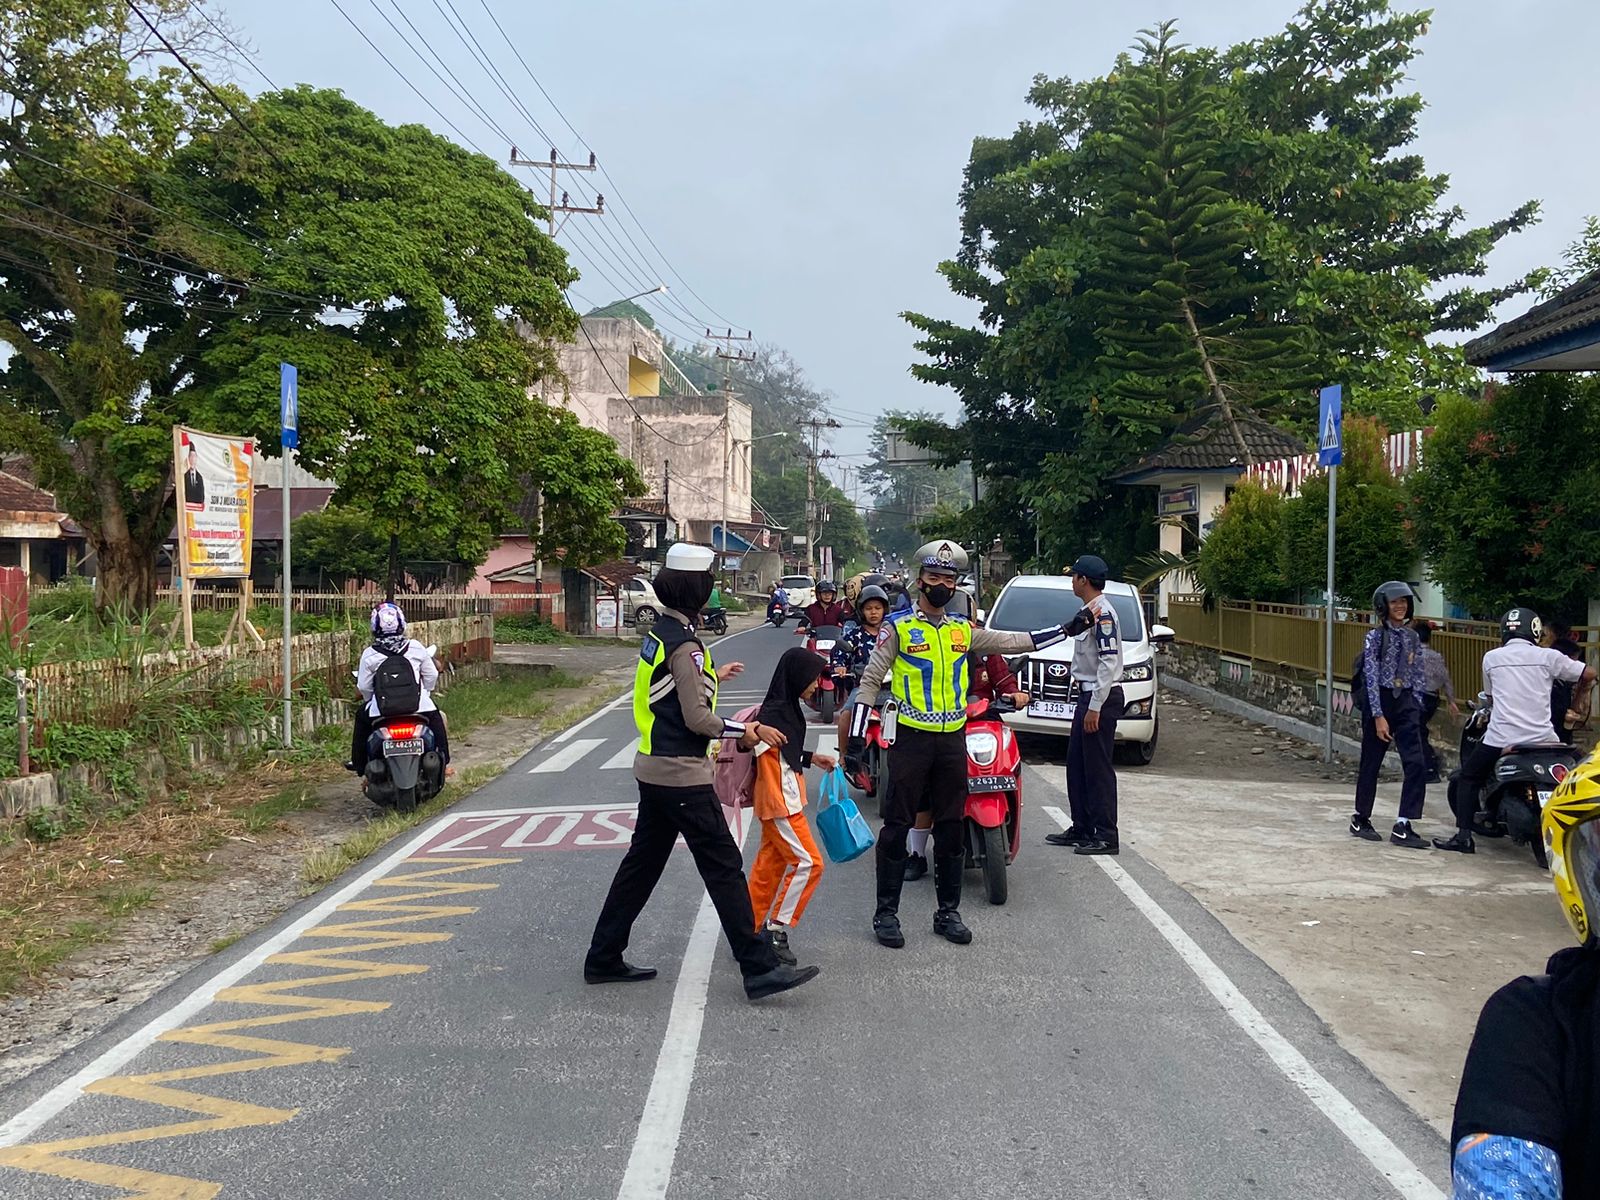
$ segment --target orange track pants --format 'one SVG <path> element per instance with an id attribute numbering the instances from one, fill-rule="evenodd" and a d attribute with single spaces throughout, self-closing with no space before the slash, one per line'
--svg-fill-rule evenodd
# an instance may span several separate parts
<path id="1" fill-rule="evenodd" d="M 812 897 L 824 870 L 823 859 L 804 813 L 761 822 L 762 841 L 750 874 L 750 898 L 758 929 L 768 922 L 788 927 L 796 925 Z"/>

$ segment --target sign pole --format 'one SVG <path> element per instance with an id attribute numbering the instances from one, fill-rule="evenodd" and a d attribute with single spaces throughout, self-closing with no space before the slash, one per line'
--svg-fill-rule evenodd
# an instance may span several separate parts
<path id="1" fill-rule="evenodd" d="M 298 443 L 297 382 L 297 368 L 283 362 L 280 366 L 280 395 L 282 447 L 282 568 L 281 599 L 283 619 L 282 635 L 282 742 L 285 748 L 292 746 L 292 642 L 291 495 L 291 466 Z"/>
<path id="2" fill-rule="evenodd" d="M 1327 552 L 1326 575 L 1325 644 L 1325 732 L 1324 761 L 1332 763 L 1334 752 L 1333 715 L 1334 693 L 1334 620 L 1337 474 L 1342 458 L 1342 384 L 1321 388 L 1319 399 L 1319 430 L 1318 453 L 1319 462 L 1328 472 Z"/>
<path id="3" fill-rule="evenodd" d="M 1326 676 L 1325 736 L 1324 761 L 1332 763 L 1334 750 L 1333 717 L 1334 606 L 1334 580 L 1337 482 L 1338 465 L 1329 466 L 1327 563 L 1326 632 L 1325 654 Z"/>

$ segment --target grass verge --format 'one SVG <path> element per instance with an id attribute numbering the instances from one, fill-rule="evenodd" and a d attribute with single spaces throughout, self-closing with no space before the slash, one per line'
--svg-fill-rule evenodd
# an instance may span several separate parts
<path id="1" fill-rule="evenodd" d="M 374 820 L 340 844 L 323 848 L 308 857 L 302 869 L 303 895 L 309 895 L 335 879 L 351 866 L 363 860 L 401 834 L 443 811 L 504 772 L 503 764 L 484 764 L 466 770 L 448 782 L 439 795 L 409 814 L 391 812 Z"/>
<path id="2" fill-rule="evenodd" d="M 230 769 L 211 774 L 193 773 L 178 780 L 181 790 L 131 803 L 112 797 L 86 797 L 37 815 L 34 823 L 0 823 L 0 923 L 0 998 L 38 980 L 71 955 L 115 934 L 119 920 L 160 900 L 162 885 L 174 879 L 198 879 L 219 868 L 210 860 L 231 842 L 256 843 L 290 828 L 291 815 L 317 806 L 319 790 L 343 776 L 337 765 L 348 751 L 348 733 L 343 727 L 328 727 L 298 742 L 293 752 L 250 752 Z M 460 682 L 442 698 L 458 735 L 504 716 L 538 720 L 541 730 L 570 723 L 605 703 L 609 685 L 570 708 L 559 706 L 550 693 L 587 686 L 587 681 L 563 673 L 503 666 L 494 678 Z M 399 825 L 389 816 L 358 831 L 335 860 L 326 851 L 313 856 L 329 879 L 419 819 L 421 814 Z M 422 815 L 430 815 L 501 772 L 498 766 L 465 769 Z M 213 954 L 230 945 L 233 935 L 211 945 Z"/>

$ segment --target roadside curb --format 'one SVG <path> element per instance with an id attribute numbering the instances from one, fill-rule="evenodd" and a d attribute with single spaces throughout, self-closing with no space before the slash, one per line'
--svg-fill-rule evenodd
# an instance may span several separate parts
<path id="1" fill-rule="evenodd" d="M 1158 680 L 1159 685 L 1199 702 L 1212 709 L 1271 728 L 1318 747 L 1325 745 L 1325 731 L 1301 720 L 1279 714 L 1186 680 L 1169 675 L 1161 675 Z M 1335 757 L 1354 765 L 1360 758 L 1361 744 L 1345 735 L 1334 733 Z M 1399 778 L 1402 772 L 1391 763 L 1386 754 L 1381 773 L 1384 778 Z"/>

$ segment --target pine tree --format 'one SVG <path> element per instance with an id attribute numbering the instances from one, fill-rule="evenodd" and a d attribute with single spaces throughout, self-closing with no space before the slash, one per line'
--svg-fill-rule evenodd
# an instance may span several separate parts
<path id="1" fill-rule="evenodd" d="M 1283 322 L 1272 284 L 1248 276 L 1242 268 L 1252 250 L 1253 214 L 1223 189 L 1218 121 L 1226 96 L 1212 81 L 1208 62 L 1176 43 L 1174 22 L 1141 33 L 1138 60 L 1123 57 L 1118 74 L 1107 81 L 1120 96 L 1113 127 L 1100 137 L 1111 160 L 1108 201 L 1098 225 L 1099 285 L 1091 295 L 1102 307 L 1103 362 L 1122 375 L 1112 390 L 1122 403 L 1158 413 L 1165 407 L 1179 415 L 1213 404 L 1232 430 L 1243 463 L 1254 463 L 1237 421 L 1240 412 L 1279 399 L 1283 389 L 1304 385 L 1295 375 L 1306 361 L 1297 330 Z"/>

